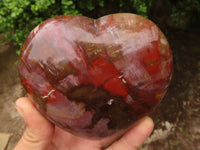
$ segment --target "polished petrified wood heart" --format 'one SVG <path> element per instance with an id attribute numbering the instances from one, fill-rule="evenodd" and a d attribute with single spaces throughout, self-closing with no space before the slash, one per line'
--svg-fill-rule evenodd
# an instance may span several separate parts
<path id="1" fill-rule="evenodd" d="M 88 137 L 106 137 L 122 129 L 127 128 L 136 121 L 153 110 L 161 100 L 165 94 L 171 78 L 172 68 L 172 56 L 170 47 L 165 37 L 158 27 L 151 21 L 138 15 L 130 14 L 114 14 L 102 17 L 96 20 L 85 17 L 69 15 L 55 17 L 48 20 L 39 25 L 30 33 L 25 42 L 22 49 L 19 62 L 19 69 L 21 81 L 26 90 L 34 101 L 39 111 L 51 121 L 60 127 L 75 134 Z"/>

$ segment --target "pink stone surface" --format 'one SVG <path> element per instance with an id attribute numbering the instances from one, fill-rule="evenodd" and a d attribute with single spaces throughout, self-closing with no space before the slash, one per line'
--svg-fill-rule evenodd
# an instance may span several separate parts
<path id="1" fill-rule="evenodd" d="M 134 14 L 122 13 L 104 16 L 96 20 L 81 16 L 68 15 L 55 17 L 48 20 L 37 26 L 29 35 L 23 45 L 19 61 L 19 71 L 22 84 L 35 103 L 39 111 L 51 121 L 62 128 L 77 135 L 88 137 L 106 137 L 128 127 L 136 121 L 149 113 L 159 104 L 166 92 L 171 79 L 173 66 L 172 55 L 167 39 L 157 26 L 149 20 Z"/>

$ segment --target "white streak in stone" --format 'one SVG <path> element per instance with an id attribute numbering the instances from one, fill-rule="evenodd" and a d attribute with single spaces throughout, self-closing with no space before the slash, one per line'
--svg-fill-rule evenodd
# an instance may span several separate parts
<path id="1" fill-rule="evenodd" d="M 44 99 L 46 98 L 56 90 L 54 89 L 53 89 L 50 91 L 49 92 L 47 95 L 41 97 Z"/>
<path id="2" fill-rule="evenodd" d="M 114 100 L 115 99 L 110 99 L 107 103 L 109 104 L 107 105 L 112 105 L 112 104 Z"/>
<path id="3" fill-rule="evenodd" d="M 127 83 L 125 79 L 123 78 L 122 77 L 122 81 L 125 85 Z"/>
<path id="4" fill-rule="evenodd" d="M 168 44 L 166 39 L 162 38 L 161 37 L 160 41 L 163 45 L 167 45 Z"/>
<path id="5" fill-rule="evenodd" d="M 123 76 L 121 75 L 117 78 L 121 79 Z"/>

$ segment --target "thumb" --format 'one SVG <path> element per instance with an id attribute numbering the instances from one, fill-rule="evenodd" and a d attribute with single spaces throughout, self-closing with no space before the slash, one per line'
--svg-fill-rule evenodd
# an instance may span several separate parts
<path id="1" fill-rule="evenodd" d="M 45 150 L 50 143 L 53 135 L 53 125 L 40 114 L 36 109 L 28 97 L 24 97 L 19 99 L 16 102 L 16 108 L 20 114 L 24 119 L 26 125 L 26 129 L 23 135 L 18 143 L 14 149 L 15 150 Z"/>

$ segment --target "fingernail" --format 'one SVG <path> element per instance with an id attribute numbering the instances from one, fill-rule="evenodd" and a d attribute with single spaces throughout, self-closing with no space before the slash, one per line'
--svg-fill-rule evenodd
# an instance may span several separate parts
<path id="1" fill-rule="evenodd" d="M 26 124 L 26 120 L 24 116 L 22 108 L 20 108 L 20 105 L 19 107 L 16 101 L 15 107 L 23 119 L 24 119 L 24 120 Z"/>

